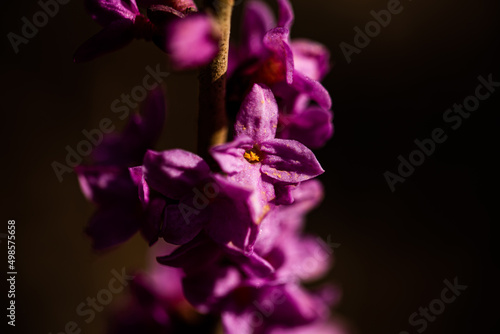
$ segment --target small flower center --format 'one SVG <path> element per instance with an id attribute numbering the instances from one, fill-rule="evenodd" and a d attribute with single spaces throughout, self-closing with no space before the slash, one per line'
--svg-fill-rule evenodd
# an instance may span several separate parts
<path id="1" fill-rule="evenodd" d="M 262 153 L 259 148 L 255 145 L 251 150 L 247 150 L 244 154 L 244 158 L 250 163 L 256 163 L 261 161 L 262 159 Z"/>
<path id="2" fill-rule="evenodd" d="M 275 56 L 271 56 L 265 61 L 261 65 L 255 74 L 255 81 L 263 83 L 269 86 L 271 86 L 276 83 L 286 80 L 286 68 L 280 59 Z"/>

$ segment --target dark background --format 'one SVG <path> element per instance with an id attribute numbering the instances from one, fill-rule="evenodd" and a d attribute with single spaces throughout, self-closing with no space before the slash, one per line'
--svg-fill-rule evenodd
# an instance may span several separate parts
<path id="1" fill-rule="evenodd" d="M 319 0 L 293 1 L 297 13 L 292 37 L 305 37 L 325 43 L 332 52 L 333 68 L 324 83 L 333 96 L 336 133 L 332 141 L 316 154 L 327 173 L 321 177 L 328 195 L 320 209 L 311 215 L 309 229 L 340 244 L 331 278 L 343 288 L 343 299 L 337 312 L 364 333 L 381 334 L 417 331 L 408 322 L 408 316 L 441 295 L 445 279 L 467 285 L 467 290 L 427 327 L 426 333 L 498 333 L 499 268 L 498 258 L 494 253 L 495 238 L 494 221 L 498 222 L 497 165 L 500 92 L 496 92 L 455 131 L 444 125 L 443 112 L 476 91 L 479 75 L 500 81 L 499 26 L 500 2 L 491 0 L 437 1 L 424 0 L 402 1 L 404 9 L 348 64 L 339 47 L 340 42 L 353 43 L 355 25 L 363 28 L 372 18 L 369 11 L 387 9 L 387 1 Z M 124 125 L 110 110 L 110 102 L 142 82 L 146 65 L 167 67 L 165 56 L 152 45 L 139 41 L 120 51 L 84 65 L 72 64 L 72 54 L 79 45 L 100 29 L 85 12 L 81 1 L 74 0 L 61 7 L 58 14 L 15 55 L 5 35 L 10 31 L 20 34 L 22 16 L 30 17 L 40 9 L 35 1 L 2 2 L 2 123 L 2 170 L 3 183 L 1 232 L 5 232 L 8 218 L 17 221 L 17 333 L 59 333 L 68 321 L 75 320 L 85 333 L 99 333 L 111 307 L 98 314 L 94 322 L 86 325 L 75 312 L 76 306 L 108 285 L 112 269 L 132 271 L 144 264 L 145 244 L 137 237 L 118 249 L 104 254 L 93 253 L 82 231 L 93 210 L 81 194 L 74 174 L 65 174 L 63 182 L 58 181 L 51 167 L 53 161 L 65 162 L 65 145 L 73 147 L 84 138 L 81 131 L 97 128 L 101 118 L 110 117 L 118 128 Z M 171 75 L 166 81 L 169 114 L 165 133 L 157 149 L 177 147 L 195 150 L 196 72 Z M 416 147 L 413 140 L 428 138 L 436 127 L 443 127 L 449 137 L 406 181 L 391 192 L 383 176 L 386 171 L 396 172 L 399 154 L 407 157 Z"/>

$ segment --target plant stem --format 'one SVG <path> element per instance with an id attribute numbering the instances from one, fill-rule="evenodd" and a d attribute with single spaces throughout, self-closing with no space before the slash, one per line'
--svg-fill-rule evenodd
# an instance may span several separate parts
<path id="1" fill-rule="evenodd" d="M 207 0 L 205 4 L 211 3 L 214 10 L 214 16 L 219 27 L 221 38 L 219 44 L 219 52 L 213 61 L 200 71 L 199 80 L 199 104 L 198 127 L 198 152 L 202 157 L 207 158 L 210 147 L 224 143 L 227 138 L 228 121 L 227 120 L 225 99 L 226 95 L 226 76 L 228 61 L 229 40 L 231 25 L 231 17 L 234 4 L 234 0 L 219 0 L 211 1 Z"/>

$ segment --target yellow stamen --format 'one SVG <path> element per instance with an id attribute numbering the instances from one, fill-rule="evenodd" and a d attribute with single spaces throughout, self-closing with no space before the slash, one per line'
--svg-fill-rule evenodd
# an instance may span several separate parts
<path id="1" fill-rule="evenodd" d="M 252 163 L 256 162 L 260 162 L 260 156 L 253 151 L 251 150 L 244 153 L 244 157 L 248 162 Z"/>

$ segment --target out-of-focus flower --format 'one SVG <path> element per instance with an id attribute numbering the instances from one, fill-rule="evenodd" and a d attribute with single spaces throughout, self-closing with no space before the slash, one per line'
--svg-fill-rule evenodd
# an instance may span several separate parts
<path id="1" fill-rule="evenodd" d="M 102 55 L 119 49 L 125 46 L 135 39 L 143 39 L 147 41 L 152 41 L 161 49 L 168 52 L 171 56 L 171 60 L 174 67 L 179 70 L 195 68 L 206 64 L 214 58 L 218 51 L 218 31 L 209 15 L 197 14 L 197 8 L 193 1 L 189 0 L 138 1 L 134 0 L 86 0 L 85 4 L 93 19 L 103 26 L 102 30 L 87 41 L 75 52 L 74 62 L 82 62 L 91 60 Z M 147 15 L 142 14 L 138 6 L 147 8 Z"/>
<path id="2" fill-rule="evenodd" d="M 327 49 L 318 43 L 303 39 L 291 41 L 289 37 L 291 26 L 293 22 L 293 13 L 289 0 L 278 0 L 279 12 L 278 22 L 275 23 L 271 10 L 263 2 L 252 0 L 246 5 L 242 30 L 242 41 L 240 46 L 230 48 L 229 67 L 229 74 L 230 80 L 228 98 L 230 106 L 238 107 L 241 102 L 242 98 L 254 83 L 261 83 L 270 87 L 278 100 L 280 115 L 277 137 L 297 140 L 310 147 L 315 148 L 322 146 L 333 134 L 331 99 L 325 88 L 319 83 L 329 71 L 329 54 Z M 310 105 L 312 100 L 318 105 Z"/>
<path id="3" fill-rule="evenodd" d="M 300 286 L 300 281 L 313 281 L 322 276 L 329 268 L 332 262 L 331 251 L 325 249 L 325 245 L 314 238 L 300 235 L 300 223 L 307 212 L 318 203 L 321 197 L 320 185 L 314 180 L 304 183 L 306 189 L 301 193 L 296 188 L 297 200 L 278 216 L 269 215 L 264 219 L 254 253 L 249 256 L 238 256 L 225 252 L 208 238 L 201 235 L 189 243 L 178 248 L 168 255 L 158 258 L 159 263 L 183 269 L 185 276 L 182 281 L 186 298 L 197 310 L 203 313 L 221 314 L 225 333 L 273 333 L 287 329 L 302 330 L 331 329 L 325 322 L 329 315 L 329 306 L 340 298 L 337 289 L 326 287 L 311 293 Z"/>
<path id="4" fill-rule="evenodd" d="M 188 303 L 182 292 L 181 280 L 183 275 L 181 270 L 160 265 L 155 261 L 154 256 L 164 252 L 168 249 L 172 249 L 171 245 L 158 243 L 150 253 L 153 258 L 147 270 L 136 275 L 130 285 L 130 290 L 126 298 L 121 300 L 115 309 L 108 328 L 108 334 L 135 334 L 139 333 L 158 334 L 168 333 L 177 334 L 189 333 L 203 328 L 205 319 Z"/>
<path id="5" fill-rule="evenodd" d="M 219 34 L 210 18 L 208 16 L 200 14 L 196 14 L 183 18 L 178 18 L 171 21 L 166 27 L 167 33 L 165 37 L 166 52 L 170 55 L 171 62 L 176 69 L 189 69 L 198 67 L 209 63 L 215 56 L 219 50 L 218 45 Z"/>
<path id="6" fill-rule="evenodd" d="M 165 117 L 165 108 L 164 97 L 160 88 L 154 90 L 141 106 L 141 114 L 136 114 L 131 116 L 127 125 L 121 134 L 112 134 L 105 136 L 101 144 L 97 146 L 92 154 L 93 164 L 79 166 L 75 168 L 82 191 L 85 197 L 97 205 L 97 210 L 89 222 L 86 232 L 91 238 L 95 249 L 102 249 L 114 246 L 127 240 L 141 228 L 144 217 L 137 195 L 137 188 L 129 175 L 128 168 L 141 162 L 145 152 L 155 144 L 162 130 Z"/>

